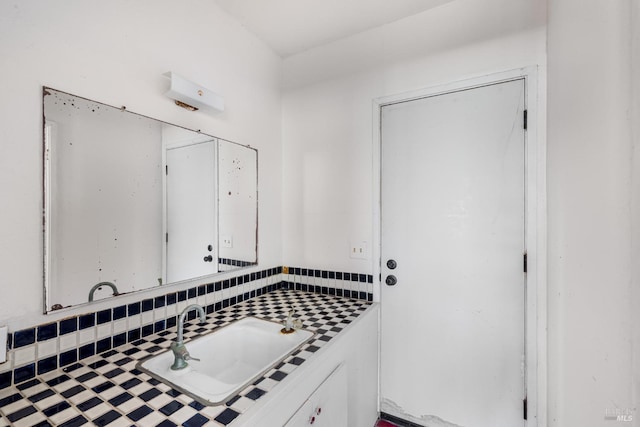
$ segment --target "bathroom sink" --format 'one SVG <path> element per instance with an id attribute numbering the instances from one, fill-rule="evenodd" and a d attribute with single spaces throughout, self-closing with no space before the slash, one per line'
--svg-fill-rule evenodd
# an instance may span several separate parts
<path id="1" fill-rule="evenodd" d="M 314 333 L 301 329 L 289 334 L 281 334 L 282 324 L 251 317 L 247 317 L 230 324 L 201 337 L 189 341 L 185 344 L 190 356 L 201 360 L 189 360 L 186 368 L 178 370 L 169 369 L 175 359 L 171 350 L 143 359 L 138 363 L 137 368 L 159 380 L 167 383 L 204 404 L 215 405 L 223 403 L 263 374 L 273 366 L 313 337 Z"/>

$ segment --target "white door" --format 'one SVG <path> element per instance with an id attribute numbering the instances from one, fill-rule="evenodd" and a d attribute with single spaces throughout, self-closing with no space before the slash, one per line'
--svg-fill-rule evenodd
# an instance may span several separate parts
<path id="1" fill-rule="evenodd" d="M 215 273 L 218 271 L 216 203 L 216 176 L 215 159 L 216 145 L 214 140 L 167 149 L 166 154 L 166 204 L 166 222 L 167 226 L 166 251 L 166 282 L 170 283 Z"/>
<path id="2" fill-rule="evenodd" d="M 523 266 L 525 247 L 525 187 L 524 80 L 517 80 L 382 106 L 382 211 L 381 252 L 382 260 L 381 411 L 426 426 L 514 427 L 523 425 L 525 314 L 525 277 Z M 386 285 L 388 276 L 395 276 L 397 284 Z M 394 270 L 386 264 L 393 259 L 397 265 Z"/>

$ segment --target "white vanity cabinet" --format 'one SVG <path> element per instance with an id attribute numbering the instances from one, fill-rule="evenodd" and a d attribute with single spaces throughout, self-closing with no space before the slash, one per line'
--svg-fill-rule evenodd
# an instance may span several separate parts
<path id="1" fill-rule="evenodd" d="M 309 426 L 352 427 L 369 427 L 374 426 L 378 415 L 378 333 L 379 305 L 373 304 L 351 324 L 280 383 L 237 419 L 237 425 L 244 427 L 305 427 Z"/>
<path id="2" fill-rule="evenodd" d="M 304 427 L 308 426 L 321 427 L 348 427 L 348 411 L 347 374 L 344 365 L 339 365 L 331 374 L 313 393 L 287 423 L 284 427 Z"/>

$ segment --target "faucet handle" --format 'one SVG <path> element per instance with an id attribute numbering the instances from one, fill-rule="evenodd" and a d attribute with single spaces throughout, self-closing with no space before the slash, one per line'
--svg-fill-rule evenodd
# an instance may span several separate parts
<path id="1" fill-rule="evenodd" d="M 192 357 L 188 352 L 184 355 L 184 360 L 188 360 L 201 361 L 199 358 Z"/>

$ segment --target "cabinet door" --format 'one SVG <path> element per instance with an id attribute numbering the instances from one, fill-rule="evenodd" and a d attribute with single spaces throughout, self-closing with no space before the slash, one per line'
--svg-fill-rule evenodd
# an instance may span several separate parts
<path id="1" fill-rule="evenodd" d="M 300 408 L 287 423 L 285 427 L 303 427 L 307 426 L 322 427 L 347 427 L 348 417 L 347 392 L 347 380 L 346 369 L 343 364 L 333 371 Z"/>

